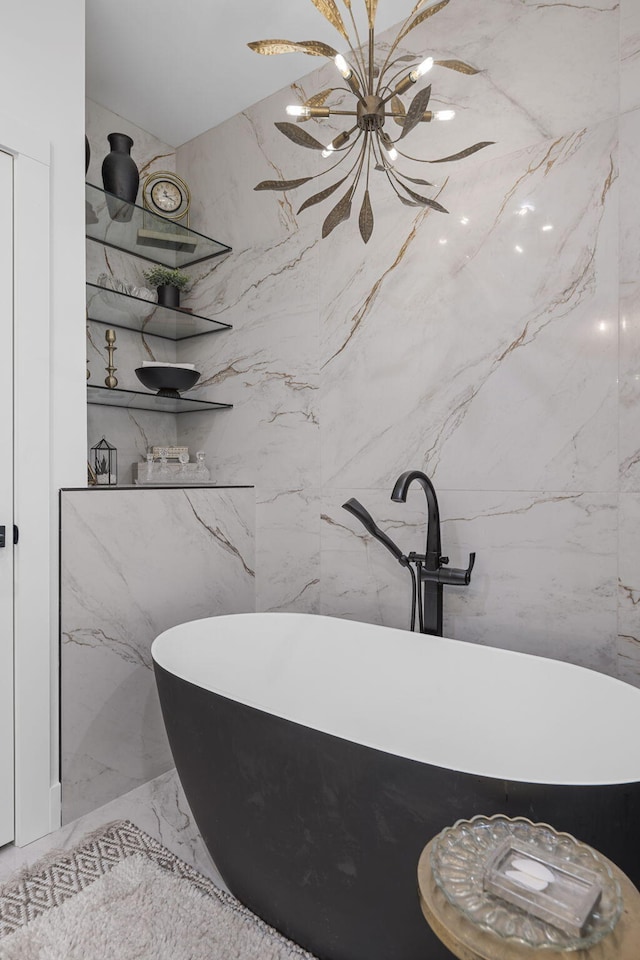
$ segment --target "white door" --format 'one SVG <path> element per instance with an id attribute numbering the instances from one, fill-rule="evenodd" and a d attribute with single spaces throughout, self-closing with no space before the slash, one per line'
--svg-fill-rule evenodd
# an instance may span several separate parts
<path id="1" fill-rule="evenodd" d="M 13 159 L 7 154 L 0 151 L 0 535 L 4 530 L 4 547 L 0 546 L 0 846 L 14 839 L 14 708 L 13 697 L 14 675 L 14 640 L 13 617 L 14 592 L 13 501 L 13 222 Z"/>

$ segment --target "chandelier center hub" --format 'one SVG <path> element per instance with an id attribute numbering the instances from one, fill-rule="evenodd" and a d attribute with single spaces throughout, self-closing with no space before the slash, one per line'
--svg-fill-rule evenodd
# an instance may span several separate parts
<path id="1" fill-rule="evenodd" d="M 368 95 L 358 101 L 357 108 L 357 124 L 360 129 L 364 131 L 374 131 L 379 130 L 384 126 L 385 116 L 384 102 L 381 97 L 374 95 Z"/>

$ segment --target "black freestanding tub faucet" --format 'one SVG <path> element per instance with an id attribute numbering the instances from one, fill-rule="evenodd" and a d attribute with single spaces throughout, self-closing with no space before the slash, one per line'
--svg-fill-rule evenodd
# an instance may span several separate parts
<path id="1" fill-rule="evenodd" d="M 441 537 L 438 501 L 432 482 L 423 472 L 412 470 L 399 475 L 390 498 L 395 502 L 405 502 L 410 485 L 415 481 L 423 487 L 427 501 L 427 534 L 424 554 L 411 553 L 404 555 L 400 549 L 384 532 L 379 529 L 366 509 L 354 497 L 343 504 L 343 508 L 358 518 L 368 532 L 388 549 L 399 563 L 409 570 L 412 583 L 411 630 L 416 630 L 416 608 L 419 632 L 432 635 L 442 636 L 443 626 L 443 584 L 464 586 L 469 584 L 475 560 L 475 553 L 470 554 L 468 567 L 464 569 L 444 569 L 449 562 L 449 558 L 441 555 Z"/>

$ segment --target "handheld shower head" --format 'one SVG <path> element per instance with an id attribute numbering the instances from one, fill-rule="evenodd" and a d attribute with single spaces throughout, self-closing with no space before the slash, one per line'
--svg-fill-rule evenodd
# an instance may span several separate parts
<path id="1" fill-rule="evenodd" d="M 377 526 L 369 513 L 359 501 L 355 498 L 351 498 L 341 506 L 358 519 L 362 524 L 370 535 L 376 539 L 392 553 L 396 560 L 404 566 L 409 566 L 408 558 L 403 554 L 399 547 Z"/>

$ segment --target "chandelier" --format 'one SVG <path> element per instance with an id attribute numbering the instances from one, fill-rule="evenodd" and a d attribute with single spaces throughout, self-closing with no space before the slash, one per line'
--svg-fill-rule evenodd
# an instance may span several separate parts
<path id="1" fill-rule="evenodd" d="M 450 0 L 442 0 L 424 9 L 426 0 L 418 0 L 387 51 L 375 58 L 375 22 L 378 0 L 363 0 L 368 25 L 368 44 L 361 42 L 351 0 L 342 0 L 353 30 L 354 43 L 347 30 L 336 0 L 311 0 L 348 44 L 348 60 L 332 47 L 319 41 L 261 40 L 247 45 L 262 56 L 298 52 L 333 60 L 345 84 L 321 91 L 302 103 L 287 107 L 287 114 L 297 122 L 276 122 L 277 129 L 296 145 L 321 152 L 323 158 L 338 159 L 319 174 L 292 180 L 266 180 L 256 185 L 255 190 L 291 191 L 338 168 L 349 168 L 338 180 L 304 201 L 297 213 L 327 199 L 348 182 L 346 192 L 330 211 L 323 223 L 322 238 L 326 237 L 341 223 L 349 219 L 358 186 L 363 182 L 364 188 L 359 215 L 359 230 L 365 244 L 373 233 L 374 220 L 369 187 L 371 170 L 383 173 L 399 200 L 406 205 L 448 212 L 437 200 L 425 196 L 414 188 L 433 187 L 429 181 L 404 175 L 395 165 L 399 157 L 416 162 L 435 164 L 460 160 L 489 145 L 492 141 L 479 142 L 457 153 L 434 160 L 423 160 L 410 156 L 401 149 L 405 137 L 420 123 L 451 120 L 455 115 L 453 110 L 430 111 L 431 84 L 420 89 L 406 106 L 401 98 L 414 88 L 435 65 L 469 75 L 479 73 L 474 67 L 455 59 L 433 61 L 432 56 L 420 61 L 416 56 L 402 53 L 400 44 L 414 28 L 447 6 Z M 350 118 L 348 126 L 327 144 L 321 142 L 299 125 L 311 119 L 320 120 L 330 117 Z M 328 102 L 337 94 L 342 102 L 344 90 L 355 99 L 352 109 L 339 109 Z M 385 127 L 389 119 L 400 128 L 395 139 Z"/>

